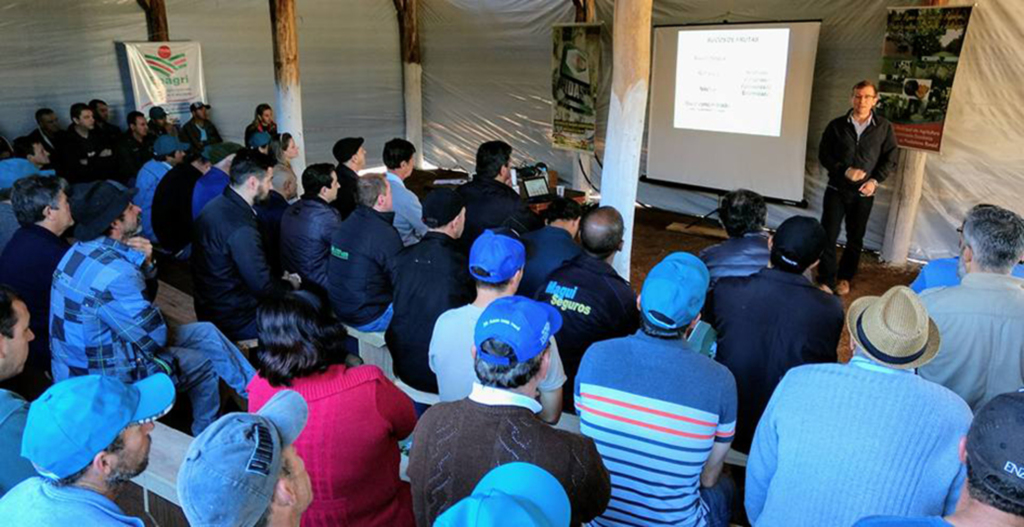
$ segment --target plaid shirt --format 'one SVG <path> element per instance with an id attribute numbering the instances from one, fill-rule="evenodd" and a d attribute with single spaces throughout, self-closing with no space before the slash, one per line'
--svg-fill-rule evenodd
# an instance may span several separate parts
<path id="1" fill-rule="evenodd" d="M 157 372 L 170 373 L 169 366 L 155 356 L 167 344 L 167 326 L 159 310 L 145 295 L 144 255 L 119 241 L 105 236 L 90 241 L 75 243 L 59 263 L 54 274 L 51 295 L 50 340 L 54 362 L 66 364 L 72 375 L 91 374 L 109 375 L 125 382 L 133 382 Z M 152 275 L 154 268 L 145 269 Z"/>

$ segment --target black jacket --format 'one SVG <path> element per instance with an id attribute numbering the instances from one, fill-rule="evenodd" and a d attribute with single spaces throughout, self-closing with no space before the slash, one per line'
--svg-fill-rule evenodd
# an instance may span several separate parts
<path id="1" fill-rule="evenodd" d="M 280 242 L 281 236 L 280 229 L 282 217 L 289 206 L 287 199 L 281 194 L 275 190 L 270 190 L 268 200 L 254 207 L 264 244 L 264 254 L 273 275 L 279 277 L 282 273 L 282 263 L 280 253 Z"/>
<path id="2" fill-rule="evenodd" d="M 721 278 L 709 296 L 704 310 L 705 318 L 718 332 L 716 360 L 728 367 L 735 377 L 738 390 L 738 416 L 733 448 L 745 453 L 749 451 L 754 432 L 773 392 L 787 371 L 802 364 L 837 361 L 837 349 L 843 326 L 843 308 L 839 298 L 821 291 L 802 275 L 766 268 L 750 276 Z"/>
<path id="3" fill-rule="evenodd" d="M 339 186 L 336 200 L 332 204 L 333 208 L 338 211 L 342 220 L 346 219 L 355 209 L 357 205 L 357 184 L 359 176 L 356 172 L 343 164 L 338 164 L 336 170 Z"/>
<path id="4" fill-rule="evenodd" d="M 475 288 L 469 274 L 466 256 L 460 251 L 456 240 L 443 233 L 428 232 L 419 242 L 402 250 L 397 256 L 393 271 L 394 295 L 394 316 L 385 336 L 397 376 L 411 387 L 433 393 L 438 391 L 436 377 L 429 367 L 429 346 L 437 319 L 445 311 L 468 304 L 475 297 Z"/>
<path id="5" fill-rule="evenodd" d="M 191 243 L 193 230 L 192 197 L 196 183 L 204 174 L 187 161 L 172 167 L 159 182 L 154 193 L 152 209 L 152 227 L 162 248 L 174 255 L 179 252 Z"/>
<path id="6" fill-rule="evenodd" d="M 392 302 L 393 285 L 391 275 L 396 256 L 403 247 L 400 236 L 392 225 L 394 212 L 382 213 L 360 205 L 337 229 L 331 239 L 331 256 L 328 263 L 328 291 L 331 304 L 340 321 L 353 326 L 362 326 L 378 319 Z"/>
<path id="7" fill-rule="evenodd" d="M 328 262 L 332 235 L 342 225 L 339 213 L 317 196 L 308 198 L 304 198 L 293 204 L 285 211 L 280 223 L 281 251 L 281 260 L 285 271 L 298 274 L 302 278 L 303 288 L 313 291 L 326 298 L 328 280 L 327 275 Z"/>
<path id="8" fill-rule="evenodd" d="M 148 140 L 148 135 L 141 143 L 135 140 L 130 131 L 118 136 L 115 151 L 119 171 L 118 180 L 123 183 L 127 183 L 135 178 L 143 165 L 149 160 L 153 158 L 152 142 Z M 187 236 L 190 231 L 185 231 Z"/>
<path id="9" fill-rule="evenodd" d="M 194 154 L 201 154 L 205 146 L 223 142 L 215 125 L 209 120 L 205 121 L 203 127 L 207 134 L 205 142 L 201 140 L 201 134 L 199 128 L 193 118 L 187 122 L 181 129 L 178 139 L 182 139 L 191 145 L 191 152 Z"/>
<path id="10" fill-rule="evenodd" d="M 880 184 L 897 169 L 897 142 L 891 123 L 876 113 L 872 113 L 872 121 L 858 139 L 854 125 L 849 121 L 852 110 L 830 122 L 822 136 L 819 148 L 819 160 L 828 172 L 829 185 L 839 190 L 848 191 L 857 191 L 866 180 L 855 182 L 848 180 L 845 176 L 845 171 L 851 167 L 863 170 L 873 179 Z"/>
<path id="11" fill-rule="evenodd" d="M 212 322 L 231 339 L 240 340 L 256 338 L 255 325 L 256 310 L 261 299 L 281 294 L 289 289 L 285 282 L 272 275 L 264 253 L 263 244 L 254 210 L 229 186 L 222 195 L 211 201 L 200 214 L 195 223 L 191 264 L 194 281 L 194 305 L 199 320 Z"/>
<path id="12" fill-rule="evenodd" d="M 460 241 L 463 248 L 467 253 L 472 244 L 484 230 L 500 227 L 508 227 L 521 234 L 544 227 L 543 221 L 529 209 L 527 205 L 511 187 L 494 179 L 485 179 L 475 178 L 457 189 L 464 201 L 466 209 L 465 229 Z"/>
<path id="13" fill-rule="evenodd" d="M 87 138 L 81 137 L 74 129 L 74 124 L 68 129 L 60 133 L 58 137 L 56 168 L 57 174 L 73 184 L 109 179 L 114 179 L 117 175 L 117 164 L 113 149 L 106 136 L 94 130 L 90 131 Z M 101 155 L 107 150 L 111 152 L 106 156 Z"/>

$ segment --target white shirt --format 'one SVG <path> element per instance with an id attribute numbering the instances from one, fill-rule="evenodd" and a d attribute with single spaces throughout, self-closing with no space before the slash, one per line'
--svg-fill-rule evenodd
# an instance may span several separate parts
<path id="1" fill-rule="evenodd" d="M 429 347 L 429 366 L 437 378 L 440 400 L 444 402 L 460 400 L 471 394 L 473 387 L 473 383 L 477 381 L 471 350 L 474 344 L 473 339 L 474 329 L 484 309 L 471 304 L 446 311 L 437 319 Z M 554 391 L 561 387 L 567 380 L 554 337 L 549 346 L 550 360 L 548 375 L 540 382 L 539 390 L 545 392 Z"/>
<path id="2" fill-rule="evenodd" d="M 472 390 L 469 395 L 469 399 L 475 402 L 489 406 L 516 406 L 525 408 L 530 410 L 535 414 L 541 412 L 542 406 L 536 400 L 521 394 L 508 390 L 485 386 L 475 381 L 472 385 Z"/>
<path id="3" fill-rule="evenodd" d="M 858 141 L 862 134 L 866 129 L 869 125 L 873 123 L 873 111 L 868 119 L 862 123 L 856 120 L 851 113 L 849 120 L 854 126 L 856 133 Z"/>

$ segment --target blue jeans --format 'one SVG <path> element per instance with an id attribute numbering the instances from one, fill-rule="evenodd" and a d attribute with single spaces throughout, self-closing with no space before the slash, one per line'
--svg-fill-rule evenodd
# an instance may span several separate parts
<path id="1" fill-rule="evenodd" d="M 706 522 L 707 527 L 728 527 L 731 515 L 733 498 L 736 492 L 736 484 L 729 476 L 722 474 L 719 478 L 718 482 L 712 487 L 708 488 L 700 487 L 700 493 L 701 499 L 708 511 Z"/>
<path id="2" fill-rule="evenodd" d="M 177 365 L 176 388 L 189 396 L 193 409 L 192 433 L 195 437 L 216 420 L 220 407 L 219 379 L 221 379 L 241 396 L 247 398 L 247 385 L 255 374 L 255 370 L 234 344 L 211 323 L 198 322 L 169 329 L 168 345 L 161 354 L 168 354 Z"/>
<path id="3" fill-rule="evenodd" d="M 388 305 L 388 306 L 384 313 L 377 319 L 362 326 L 353 326 L 354 329 L 366 333 L 382 332 L 386 331 L 393 316 L 393 303 Z"/>

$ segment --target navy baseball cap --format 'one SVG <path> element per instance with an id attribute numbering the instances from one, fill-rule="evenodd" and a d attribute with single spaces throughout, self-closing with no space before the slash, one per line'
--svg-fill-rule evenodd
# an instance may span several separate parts
<path id="1" fill-rule="evenodd" d="M 98 453 L 109 447 L 123 430 L 130 426 L 156 420 L 170 410 L 175 400 L 175 386 L 167 375 L 159 373 L 132 384 L 126 384 L 113 377 L 94 375 L 76 377 L 54 384 L 30 405 L 23 437 L 21 455 L 31 461 L 40 474 L 51 479 L 65 478 L 87 467 Z"/>
<path id="2" fill-rule="evenodd" d="M 194 111 L 198 109 L 205 108 L 210 109 L 211 107 L 210 105 L 200 101 L 196 102 L 193 102 L 190 106 L 190 111 Z"/>
<path id="3" fill-rule="evenodd" d="M 152 119 L 165 119 L 167 116 L 166 112 L 161 106 L 155 106 L 149 109 L 149 117 Z"/>
<path id="4" fill-rule="evenodd" d="M 508 365 L 527 361 L 542 353 L 547 347 L 551 338 L 562 327 L 562 318 L 558 310 L 550 305 L 519 296 L 510 296 L 497 299 L 484 310 L 475 327 L 474 338 L 478 357 L 487 362 L 500 365 Z M 506 357 L 498 357 L 484 352 L 481 347 L 482 342 L 493 338 L 509 346 L 514 350 L 515 362 Z"/>
<path id="5" fill-rule="evenodd" d="M 702 309 L 710 280 L 709 272 L 705 264 L 694 255 L 683 252 L 676 252 L 666 257 L 649 272 L 643 285 L 640 302 L 643 315 L 648 322 L 657 327 L 672 330 L 678 329 L 690 323 Z"/>
<path id="6" fill-rule="evenodd" d="M 177 151 L 187 152 L 191 146 L 188 143 L 182 142 L 173 136 L 166 134 L 160 136 L 155 142 L 153 148 L 154 154 L 157 156 L 164 156 L 172 154 Z"/>
<path id="7" fill-rule="evenodd" d="M 571 507 L 567 494 L 559 481 L 552 475 L 538 466 L 522 462 L 514 462 L 499 466 L 485 475 L 476 486 L 471 495 L 459 501 L 437 518 L 434 527 L 568 527 L 571 520 Z"/>
<path id="8" fill-rule="evenodd" d="M 1024 444 L 1019 440 L 1024 434 L 1024 388 L 1020 391 L 1002 394 L 992 399 L 976 413 L 967 436 L 966 451 L 972 472 L 978 475 L 978 481 L 989 491 L 1018 506 L 1024 506 L 1024 478 L 1020 475 L 1024 467 Z"/>
<path id="9" fill-rule="evenodd" d="M 265 146 L 269 144 L 272 139 L 269 133 L 263 131 L 259 131 L 252 134 L 248 141 L 248 147 L 253 148 L 257 148 Z"/>
<path id="10" fill-rule="evenodd" d="M 471 248 L 469 258 L 469 270 L 471 275 L 478 280 L 488 283 L 500 283 L 511 279 L 525 264 L 526 258 L 524 245 L 520 241 L 509 236 L 498 234 L 491 230 L 485 230 L 474 242 Z"/>

